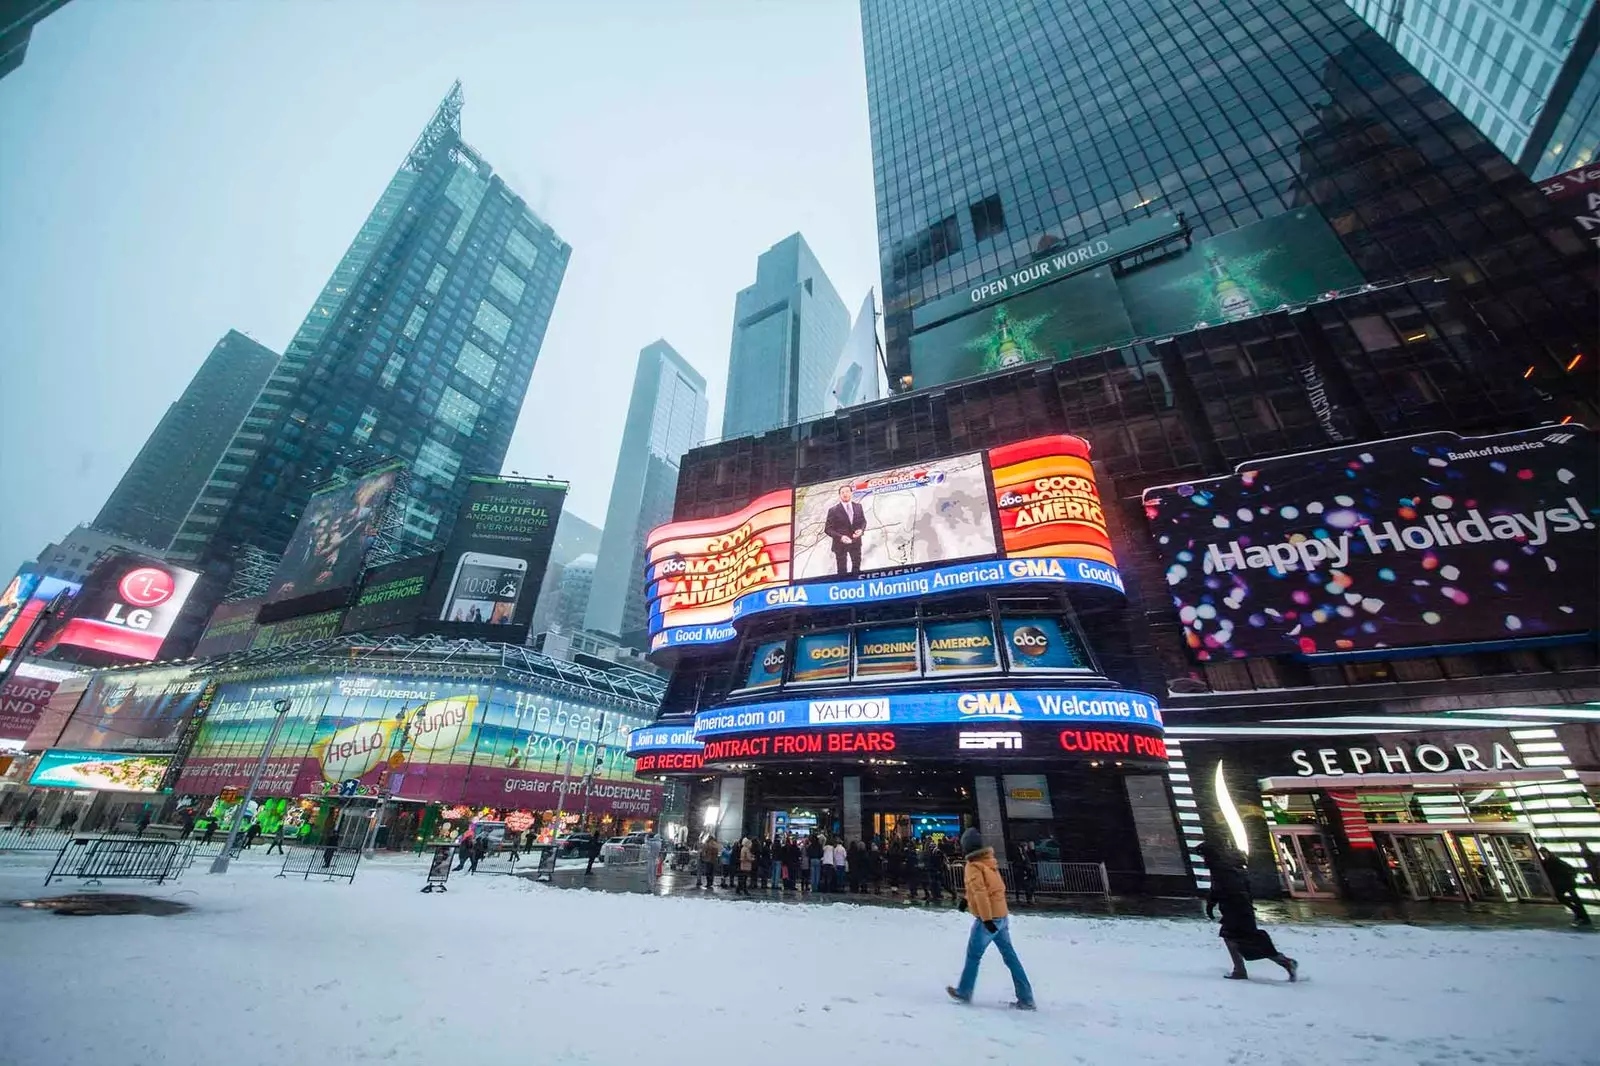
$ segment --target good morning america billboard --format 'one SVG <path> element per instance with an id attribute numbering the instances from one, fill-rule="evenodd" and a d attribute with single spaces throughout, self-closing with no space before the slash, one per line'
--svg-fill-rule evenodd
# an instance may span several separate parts
<path id="1" fill-rule="evenodd" d="M 1597 438 L 1588 428 L 1567 424 L 1480 438 L 1433 433 L 1243 463 L 1232 476 L 1145 490 L 1144 507 L 1190 652 L 1201 661 L 1264 655 L 1347 655 L 1393 648 L 1515 641 L 1584 633 L 1597 628 Z"/>
<path id="2" fill-rule="evenodd" d="M 652 649 L 732 640 L 737 619 L 758 612 L 802 607 L 874 603 L 965 589 L 1028 583 L 1088 584 L 1122 591 L 1086 442 L 1074 436 L 1054 435 L 926 462 L 863 473 L 770 492 L 726 516 L 670 523 L 654 529 L 647 539 L 646 579 Z"/>

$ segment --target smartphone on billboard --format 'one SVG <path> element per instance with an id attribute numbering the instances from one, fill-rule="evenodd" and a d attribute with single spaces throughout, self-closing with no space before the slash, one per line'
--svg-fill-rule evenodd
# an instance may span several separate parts
<path id="1" fill-rule="evenodd" d="M 440 618 L 444 621 L 477 624 L 510 624 L 526 578 L 527 564 L 525 559 L 475 552 L 464 552 L 459 558 Z"/>

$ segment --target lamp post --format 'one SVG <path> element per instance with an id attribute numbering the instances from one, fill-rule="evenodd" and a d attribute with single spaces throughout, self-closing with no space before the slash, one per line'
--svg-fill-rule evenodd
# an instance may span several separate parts
<path id="1" fill-rule="evenodd" d="M 280 697 L 272 703 L 276 718 L 260 757 L 251 777 L 244 797 L 234 816 L 223 848 L 213 861 L 208 873 L 219 874 L 228 872 L 230 857 L 241 822 L 253 799 L 260 777 L 281 730 L 287 713 L 292 706 L 292 700 Z"/>

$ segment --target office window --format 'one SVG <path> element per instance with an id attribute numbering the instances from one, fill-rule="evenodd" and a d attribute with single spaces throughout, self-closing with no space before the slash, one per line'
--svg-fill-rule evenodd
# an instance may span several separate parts
<path id="1" fill-rule="evenodd" d="M 498 362 L 469 341 L 463 343 L 455 364 L 456 369 L 481 386 L 487 387 L 491 385 Z"/>
<path id="2" fill-rule="evenodd" d="M 474 431 L 481 408 L 478 404 L 452 388 L 446 387 L 436 409 L 436 416 L 440 422 L 450 426 L 462 434 L 469 435 Z"/>
<path id="3" fill-rule="evenodd" d="M 480 302 L 472 323 L 500 343 L 505 343 L 511 324 L 510 319 L 489 301 L 485 300 Z"/>
<path id="4" fill-rule="evenodd" d="M 523 280 L 502 264 L 496 264 L 491 280 L 491 285 L 513 304 L 519 304 L 526 286 Z"/>

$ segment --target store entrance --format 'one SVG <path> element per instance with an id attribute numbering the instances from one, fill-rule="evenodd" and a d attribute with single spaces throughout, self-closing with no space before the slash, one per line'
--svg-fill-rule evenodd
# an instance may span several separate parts
<path id="1" fill-rule="evenodd" d="M 1281 879 L 1289 895 L 1294 898 L 1336 898 L 1338 893 L 1331 853 L 1326 839 L 1321 832 L 1307 829 L 1288 829 L 1273 831 L 1273 844 Z"/>
<path id="2" fill-rule="evenodd" d="M 1553 895 L 1540 865 L 1531 835 L 1524 832 L 1486 832 L 1473 827 L 1440 831 L 1378 831 L 1373 834 L 1396 892 L 1404 898 L 1417 901 L 1438 900 L 1509 902 L 1553 900 Z"/>
<path id="3" fill-rule="evenodd" d="M 1463 883 L 1445 834 L 1438 832 L 1375 832 L 1373 836 L 1382 854 L 1394 888 L 1402 898 L 1418 901 L 1437 900 L 1461 900 L 1466 898 Z"/>

